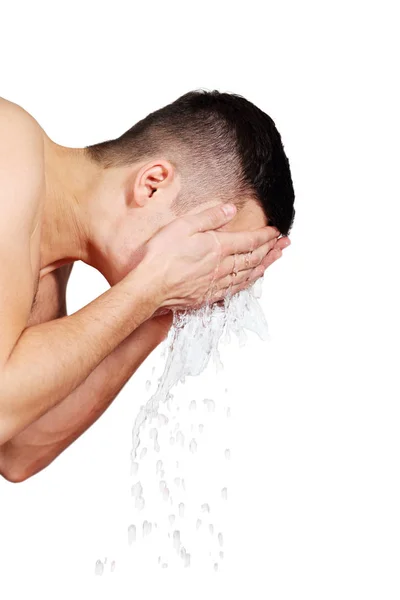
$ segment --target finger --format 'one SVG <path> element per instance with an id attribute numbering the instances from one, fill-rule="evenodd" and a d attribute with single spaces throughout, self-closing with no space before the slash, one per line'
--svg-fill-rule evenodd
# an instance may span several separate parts
<path id="1" fill-rule="evenodd" d="M 283 237 L 277 240 L 275 247 L 276 248 L 283 250 L 288 247 L 291 243 L 291 240 L 286 236 Z"/>
<path id="2" fill-rule="evenodd" d="M 278 248 L 275 247 L 268 253 L 260 264 L 261 267 L 262 265 L 265 269 L 266 268 L 272 264 L 279 258 L 282 256 L 282 250 Z"/>
<path id="3" fill-rule="evenodd" d="M 254 231 L 244 232 L 215 232 L 215 235 L 219 242 L 221 247 L 222 256 L 226 256 L 254 251 L 259 247 L 272 240 L 277 238 L 280 232 L 274 227 L 267 226 Z"/>
<path id="4" fill-rule="evenodd" d="M 256 280 L 263 276 L 265 269 L 264 267 L 260 265 L 254 269 L 252 269 L 250 275 L 247 280 L 245 280 L 239 283 L 235 283 L 226 287 L 218 289 L 214 291 L 211 297 L 211 303 L 215 302 L 225 298 L 228 294 L 231 296 L 242 290 L 246 289 L 252 285 Z"/>
<path id="5" fill-rule="evenodd" d="M 185 216 L 180 218 L 187 225 L 189 234 L 217 229 L 228 223 L 236 214 L 236 209 L 235 205 L 228 203 L 230 204 L 222 204 L 207 209 L 194 215 Z"/>
<path id="6" fill-rule="evenodd" d="M 215 286 L 215 289 L 225 289 L 232 285 L 237 285 L 247 281 L 253 272 L 253 268 L 248 269 L 238 272 L 236 276 L 234 273 L 230 273 L 223 277 L 219 279 Z"/>
<path id="7" fill-rule="evenodd" d="M 250 252 L 236 255 L 231 255 L 224 258 L 219 264 L 216 277 L 224 277 L 233 272 L 239 272 L 256 267 L 263 261 L 266 256 L 276 245 L 276 238 L 259 247 L 251 253 Z"/>

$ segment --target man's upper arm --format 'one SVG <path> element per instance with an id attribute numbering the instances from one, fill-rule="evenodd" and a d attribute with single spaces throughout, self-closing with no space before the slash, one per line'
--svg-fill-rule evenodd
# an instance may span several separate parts
<path id="1" fill-rule="evenodd" d="M 44 180 L 43 157 L 43 141 L 37 124 L 31 116 L 16 105 L 0 98 L 0 282 L 0 368 L 8 359 L 14 346 L 25 327 L 29 315 L 33 294 L 34 281 L 31 264 L 30 243 L 30 229 L 43 189 Z"/>

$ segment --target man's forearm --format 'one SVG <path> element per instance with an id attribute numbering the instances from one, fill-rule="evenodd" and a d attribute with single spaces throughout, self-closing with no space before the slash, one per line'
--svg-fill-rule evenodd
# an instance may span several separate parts
<path id="1" fill-rule="evenodd" d="M 85 381 L 61 402 L 7 443 L 0 450 L 0 462 L 4 476 L 14 481 L 22 481 L 46 467 L 50 463 L 96 421 L 107 408 L 143 361 L 166 336 L 168 328 L 165 324 L 161 326 L 158 319 L 150 319 L 141 325 L 98 365 Z"/>
<path id="2" fill-rule="evenodd" d="M 72 315 L 25 329 L 15 346 L 6 364 L 0 368 L 0 445 L 6 442 L 32 423 L 65 398 L 87 378 L 90 374 L 120 343 L 153 314 L 157 307 L 156 302 L 151 296 L 148 281 L 149 276 L 141 269 L 140 265 L 126 277 L 95 300 Z"/>

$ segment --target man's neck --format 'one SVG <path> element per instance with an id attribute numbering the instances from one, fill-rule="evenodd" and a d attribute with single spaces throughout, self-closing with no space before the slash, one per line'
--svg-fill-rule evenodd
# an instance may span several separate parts
<path id="1" fill-rule="evenodd" d="M 98 179 L 100 171 L 85 155 L 83 149 L 77 148 L 69 148 L 57 145 L 44 134 L 45 171 L 46 179 L 46 190 L 42 215 L 41 254 L 42 261 L 41 268 L 43 272 L 47 272 L 63 264 L 78 260 L 91 264 L 93 253 L 88 224 L 85 217 L 85 207 L 90 200 L 91 195 Z"/>

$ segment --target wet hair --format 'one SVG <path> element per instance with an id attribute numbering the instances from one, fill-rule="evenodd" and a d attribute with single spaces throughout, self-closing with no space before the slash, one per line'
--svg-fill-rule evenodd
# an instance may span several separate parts
<path id="1" fill-rule="evenodd" d="M 295 213 L 294 204 L 294 191 L 289 163 L 278 131 L 272 118 L 240 95 L 215 91 L 196 90 L 183 95 L 170 104 L 148 115 L 116 139 L 88 146 L 85 150 L 90 158 L 105 168 L 131 165 L 135 161 L 156 157 L 167 159 L 175 166 L 181 177 L 181 190 L 171 206 L 177 215 L 181 215 L 201 202 L 212 199 L 234 202 L 239 210 L 248 199 L 253 199 L 262 207 L 270 225 L 276 226 L 282 234 L 287 235 L 292 227 Z"/>

